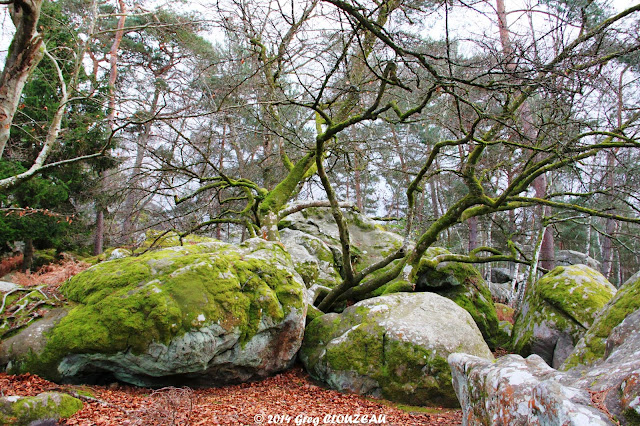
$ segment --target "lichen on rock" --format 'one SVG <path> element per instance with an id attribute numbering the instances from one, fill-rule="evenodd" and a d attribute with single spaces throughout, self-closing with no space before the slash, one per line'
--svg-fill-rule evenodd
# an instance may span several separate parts
<path id="1" fill-rule="evenodd" d="M 491 294 L 486 282 L 477 269 L 470 264 L 458 262 L 438 262 L 433 259 L 437 256 L 443 254 L 451 254 L 448 250 L 438 247 L 431 247 L 424 254 L 417 267 L 411 271 L 410 279 L 415 283 L 415 290 L 433 292 L 452 300 L 471 314 L 489 347 L 493 349 L 504 345 L 509 339 L 500 328 L 495 305 L 492 299 Z"/>
<path id="2" fill-rule="evenodd" d="M 312 376 L 329 384 L 332 388 L 385 398 L 394 401 L 416 405 L 435 405 L 458 406 L 451 384 L 450 371 L 446 362 L 447 355 L 455 351 L 464 351 L 488 358 L 492 356 L 471 316 L 449 300 L 432 293 L 411 294 L 407 293 L 397 293 L 363 301 L 349 307 L 341 314 L 328 314 L 315 319 L 307 328 L 300 358 Z"/>
<path id="3" fill-rule="evenodd" d="M 179 377 L 199 376 L 201 384 L 243 381 L 271 374 L 290 365 L 301 342 L 306 312 L 303 296 L 304 285 L 295 273 L 288 254 L 279 244 L 256 240 L 250 240 L 238 246 L 215 241 L 149 252 L 139 257 L 129 257 L 99 264 L 76 276 L 60 289 L 73 302 L 67 314 L 46 333 L 46 345 L 42 350 L 19 353 L 13 352 L 14 344 L 3 344 L 0 348 L 0 359 L 9 357 L 12 369 L 17 372 L 29 371 L 50 379 L 74 382 L 91 380 L 92 376 L 110 373 L 117 379 L 140 385 L 162 385 L 168 382 L 179 382 Z"/>
<path id="4" fill-rule="evenodd" d="M 0 424 L 27 425 L 34 421 L 45 419 L 50 419 L 57 420 L 61 418 L 67 418 L 72 416 L 83 407 L 82 401 L 67 394 L 56 392 L 45 392 L 33 397 L 29 397 L 9 396 L 0 398 Z"/>
<path id="5" fill-rule="evenodd" d="M 566 370 L 579 365 L 589 365 L 602 358 L 605 354 L 605 346 L 607 337 L 611 334 L 611 331 L 623 321 L 630 314 L 640 308 L 640 272 L 638 272 L 623 284 L 600 312 L 592 325 L 576 345 L 574 350 L 560 368 Z"/>
<path id="6" fill-rule="evenodd" d="M 558 368 L 571 352 L 578 341 L 592 325 L 598 313 L 615 293 L 615 287 L 611 284 L 598 272 L 584 265 L 557 266 L 528 289 L 513 330 L 513 349 L 525 357 L 533 353 L 541 356 L 551 367 Z"/>

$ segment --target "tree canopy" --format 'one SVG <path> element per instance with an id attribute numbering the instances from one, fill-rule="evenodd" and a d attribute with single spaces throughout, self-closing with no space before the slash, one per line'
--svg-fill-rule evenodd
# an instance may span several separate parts
<path id="1" fill-rule="evenodd" d="M 469 4 L 465 2 L 305 0 L 286 2 L 226 0 L 186 14 L 177 4 L 153 9 L 143 3 L 58 1 L 53 3 L 77 12 L 64 24 L 78 29 L 63 51 L 74 54 L 49 58 L 46 74 L 57 77 L 50 112 L 41 118 L 39 144 L 24 166 L 29 172 L 0 178 L 0 189 L 7 191 L 37 173 L 110 154 L 120 159 L 119 166 L 104 174 L 102 191 L 113 194 L 105 203 L 113 243 L 137 241 L 135 236 L 149 229 L 175 229 L 182 235 L 195 232 L 231 239 L 236 235 L 278 239 L 278 222 L 304 206 L 329 206 L 341 234 L 343 281 L 318 306 L 328 312 L 337 301 L 361 297 L 398 276 L 406 265 L 416 265 L 430 246 L 444 245 L 461 255 L 439 255 L 437 261 L 510 262 L 544 270 L 553 266 L 554 248 L 578 249 L 601 260 L 605 274 L 619 282 L 639 268 L 637 159 L 639 143 L 638 66 L 640 4 L 616 10 L 598 2 L 542 1 L 524 7 L 501 0 Z M 14 112 L 29 99 L 29 88 L 15 78 L 38 82 L 35 63 L 55 50 L 56 38 L 32 23 L 43 19 L 41 2 L 4 1 L 17 28 L 0 83 L 20 95 L 0 98 L 1 109 L 16 131 L 26 125 Z M 406 237 L 404 246 L 376 264 L 359 271 L 352 264 L 352 248 L 343 208 L 351 204 L 371 215 L 383 218 Z M 5 152 L 16 153 L 18 144 L 8 140 Z M 92 138 L 107 123 L 110 131 Z M 72 136 L 75 128 L 88 137 Z M 121 43 L 109 42 L 120 33 Z"/>

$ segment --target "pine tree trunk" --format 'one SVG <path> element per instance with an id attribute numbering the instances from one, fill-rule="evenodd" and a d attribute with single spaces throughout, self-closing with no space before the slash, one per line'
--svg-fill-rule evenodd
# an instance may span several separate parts
<path id="1" fill-rule="evenodd" d="M 94 240 L 94 244 L 93 255 L 99 255 L 103 253 L 104 237 L 104 210 L 98 207 L 96 215 L 96 220 Z"/>
<path id="2" fill-rule="evenodd" d="M 22 272 L 25 273 L 31 270 L 33 265 L 34 255 L 34 250 L 33 239 L 29 238 L 25 240 L 25 246 L 23 255 Z"/>

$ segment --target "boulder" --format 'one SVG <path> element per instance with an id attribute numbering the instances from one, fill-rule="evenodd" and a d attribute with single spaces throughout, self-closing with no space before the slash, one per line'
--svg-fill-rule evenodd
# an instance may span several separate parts
<path id="1" fill-rule="evenodd" d="M 288 216 L 279 223 L 281 238 L 287 249 L 293 248 L 292 239 L 295 244 L 302 245 L 309 254 L 318 257 L 321 263 L 317 266 L 325 271 L 319 271 L 320 283 L 330 287 L 336 286 L 332 282 L 337 276 L 338 282 L 342 272 L 342 258 L 338 227 L 329 208 L 308 208 Z M 399 235 L 385 230 L 369 218 L 353 209 L 343 209 L 343 213 L 348 225 L 352 254 L 352 262 L 356 270 L 360 270 L 367 266 L 379 261 L 400 248 L 403 243 L 403 238 Z M 304 265 L 311 263 L 303 253 L 302 257 Z M 328 248 L 332 255 L 331 259 L 324 247 Z M 292 254 L 294 261 L 300 258 L 296 254 Z M 330 278 L 323 277 L 322 272 L 327 272 Z M 317 239 L 324 243 L 323 248 L 318 244 Z M 332 262 L 331 266 L 321 262 Z M 383 273 L 384 269 L 377 273 Z M 399 280 L 406 278 L 401 276 Z M 306 285 L 314 284 L 311 282 Z"/>
<path id="2" fill-rule="evenodd" d="M 280 233 L 281 241 L 291 256 L 295 269 L 303 279 L 307 287 L 318 285 L 330 288 L 335 287 L 341 280 L 339 272 L 335 267 L 336 264 L 333 253 L 329 246 L 319 238 L 310 234 L 300 231 L 292 229 L 283 229 Z"/>
<path id="3" fill-rule="evenodd" d="M 517 355 L 511 355 L 498 359 L 495 363 L 465 354 L 454 354 L 449 357 L 455 388 L 463 409 L 463 418 L 467 424 L 537 424 L 590 425 L 637 424 L 640 419 L 640 309 L 638 309 L 611 331 L 603 358 L 589 366 L 580 366 L 564 372 L 550 368 L 538 355 L 532 355 L 525 359 Z"/>
<path id="4" fill-rule="evenodd" d="M 513 291 L 511 283 L 502 283 L 488 282 L 489 291 L 493 300 L 500 303 L 507 303 L 511 300 L 513 295 Z"/>
<path id="5" fill-rule="evenodd" d="M 499 284 L 511 283 L 514 277 L 514 273 L 507 268 L 491 268 L 490 280 L 491 282 Z"/>
<path id="6" fill-rule="evenodd" d="M 301 344 L 307 307 L 303 299 L 304 284 L 294 269 L 288 254 L 279 244 L 254 239 L 237 246 L 215 241 L 149 252 L 143 255 L 100 263 L 77 275 L 60 288 L 72 303 L 43 326 L 36 323 L 24 331 L 0 344 L 0 365 L 7 365 L 12 372 L 33 372 L 51 380 L 74 383 L 117 380 L 141 386 L 162 386 L 187 383 L 191 386 L 209 386 L 258 379 L 290 367 Z"/>
<path id="7" fill-rule="evenodd" d="M 0 293 L 8 293 L 19 288 L 20 288 L 20 286 L 11 282 L 4 281 L 0 281 Z"/>
<path id="8" fill-rule="evenodd" d="M 131 251 L 123 248 L 115 248 L 111 253 L 108 259 L 108 260 L 112 260 L 121 259 L 132 255 Z"/>
<path id="9" fill-rule="evenodd" d="M 506 339 L 499 327 L 496 309 L 488 285 L 477 269 L 470 264 L 457 262 L 447 262 L 435 260 L 436 256 L 451 253 L 443 248 L 432 247 L 427 250 L 419 264 L 411 273 L 411 279 L 415 284 L 415 291 L 433 292 L 450 299 L 469 312 L 475 321 L 489 347 L 493 349 L 499 346 Z"/>
<path id="10" fill-rule="evenodd" d="M 558 368 L 573 350 L 578 341 L 592 325 L 598 313 L 615 293 L 616 289 L 598 272 L 584 265 L 572 265 L 570 266 L 558 266 L 535 283 L 527 291 L 512 333 L 514 351 L 524 356 L 535 354 L 540 355 L 551 367 Z"/>
<path id="11" fill-rule="evenodd" d="M 29 425 L 40 420 L 51 420 L 58 424 L 56 420 L 70 417 L 83 408 L 83 403 L 78 399 L 64 393 L 54 392 L 45 392 L 33 397 L 10 396 L 0 397 L 0 424 Z"/>
<path id="12" fill-rule="evenodd" d="M 458 406 L 451 382 L 451 373 L 446 361 L 447 356 L 454 351 L 462 351 L 489 359 L 493 358 L 475 323 L 469 314 L 450 300 L 433 293 L 397 293 L 365 300 L 345 309 L 342 314 L 327 314 L 317 318 L 307 327 L 300 357 L 311 376 L 326 383 L 334 389 L 385 398 L 394 401 L 416 405 L 433 405 Z"/>
<path id="13" fill-rule="evenodd" d="M 607 425 L 612 424 L 605 414 L 591 405 L 591 399 L 587 390 L 563 386 L 558 381 L 562 374 L 548 366 L 538 355 L 532 355 L 525 359 L 518 355 L 508 355 L 498 359 L 495 362 L 466 354 L 455 353 L 449 356 L 448 360 L 451 367 L 453 384 L 463 410 L 463 424 L 468 425 L 551 425 Z"/>
<path id="14" fill-rule="evenodd" d="M 606 350 L 605 343 L 612 330 L 624 320 L 629 315 L 636 310 L 640 308 L 640 272 L 638 272 L 624 283 L 618 290 L 615 295 L 600 312 L 593 324 L 576 345 L 574 350 L 560 368 L 563 370 L 567 370 L 572 367 L 580 365 L 589 365 L 603 357 Z"/>
<path id="15" fill-rule="evenodd" d="M 594 259 L 587 255 L 587 254 L 572 250 L 558 250 L 555 254 L 555 264 L 558 266 L 566 266 L 582 264 L 596 270 L 600 270 L 600 262 Z"/>

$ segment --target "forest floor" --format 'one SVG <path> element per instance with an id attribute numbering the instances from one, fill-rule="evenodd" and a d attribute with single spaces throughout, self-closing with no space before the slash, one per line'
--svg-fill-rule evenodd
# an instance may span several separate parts
<path id="1" fill-rule="evenodd" d="M 59 385 L 45 380 L 35 375 L 8 375 L 0 372 L 0 396 L 33 396 L 46 391 L 61 391 L 80 397 L 85 403 L 83 409 L 62 423 L 68 425 L 244 425 L 279 424 L 283 425 L 320 424 L 358 424 L 412 425 L 459 425 L 463 422 L 461 410 L 449 409 L 438 407 L 411 407 L 327 389 L 312 380 L 300 365 L 290 370 L 258 382 L 208 389 L 175 388 L 149 389 L 113 384 L 109 386 L 81 386 Z M 12 282 L 28 287 L 45 284 L 44 292 L 59 299 L 64 298 L 58 291 L 58 285 L 90 265 L 66 259 L 60 264 L 50 265 L 33 274 L 12 273 Z M 11 316 L 11 312 L 4 312 L 0 316 Z M 38 310 L 34 309 L 34 315 L 39 315 Z"/>
<path id="2" fill-rule="evenodd" d="M 34 375 L 8 375 L 0 372 L 0 393 L 4 395 L 33 396 L 46 391 L 59 391 L 82 397 L 85 403 L 84 408 L 60 424 L 69 425 L 201 425 L 321 424 L 345 424 L 349 421 L 360 424 L 411 425 L 462 425 L 462 410 L 434 407 L 415 407 L 403 406 L 388 402 L 330 390 L 318 385 L 298 365 L 290 370 L 262 381 L 224 387 L 203 389 L 177 388 L 150 389 L 125 386 L 118 384 L 107 386 L 84 386 L 58 385 Z"/>

